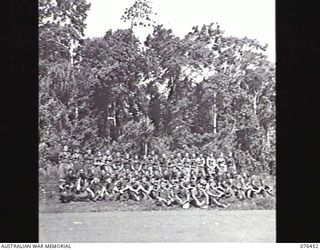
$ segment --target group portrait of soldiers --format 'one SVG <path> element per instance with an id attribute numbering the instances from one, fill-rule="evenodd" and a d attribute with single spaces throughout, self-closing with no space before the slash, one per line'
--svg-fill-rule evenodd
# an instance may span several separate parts
<path id="1" fill-rule="evenodd" d="M 161 154 L 160 156 L 154 151 L 142 156 L 126 153 L 96 150 L 94 154 L 91 148 L 82 153 L 79 148 L 75 148 L 71 151 L 68 146 L 64 146 L 59 158 L 59 195 L 61 202 L 80 201 L 125 201 L 132 200 L 137 202 L 149 200 L 153 200 L 158 206 L 178 206 L 186 209 L 191 206 L 203 208 L 213 207 L 228 208 L 227 198 L 232 197 L 240 200 L 251 199 L 257 196 L 274 196 L 272 186 L 267 185 L 264 179 L 247 171 L 239 170 L 235 162 L 232 152 L 218 154 L 210 153 L 206 155 L 196 152 L 191 154 L 178 152 L 174 152 L 169 155 Z"/>

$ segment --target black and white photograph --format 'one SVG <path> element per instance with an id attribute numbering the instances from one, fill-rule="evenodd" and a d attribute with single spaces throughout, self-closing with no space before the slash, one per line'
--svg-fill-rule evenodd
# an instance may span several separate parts
<path id="1" fill-rule="evenodd" d="M 39 132 L 39 241 L 51 243 L 116 243 L 235 242 L 276 243 L 276 97 L 275 0 L 125 0 L 114 1 L 100 0 L 38 0 L 39 68 L 38 128 Z"/>

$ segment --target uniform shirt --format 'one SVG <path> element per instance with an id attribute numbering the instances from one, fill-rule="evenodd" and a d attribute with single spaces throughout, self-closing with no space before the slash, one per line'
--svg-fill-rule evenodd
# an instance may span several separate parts
<path id="1" fill-rule="evenodd" d="M 119 170 L 121 167 L 122 161 L 122 157 L 118 157 L 114 159 L 113 162 L 112 166 L 114 170 Z"/>
<path id="2" fill-rule="evenodd" d="M 91 154 L 86 153 L 83 158 L 84 158 L 84 162 L 87 164 L 93 164 L 94 156 Z"/>
<path id="3" fill-rule="evenodd" d="M 159 162 L 161 169 L 165 169 L 167 166 L 167 162 L 166 158 L 162 157 L 159 159 Z"/>
<path id="4" fill-rule="evenodd" d="M 102 188 L 102 184 L 98 182 L 99 183 L 91 182 L 93 183 L 89 184 L 89 188 L 93 191 L 95 192 L 101 190 Z"/>
<path id="5" fill-rule="evenodd" d="M 169 168 L 173 168 L 174 167 L 176 162 L 175 163 L 175 158 L 169 158 L 167 161 L 167 167 Z"/>
<path id="6" fill-rule="evenodd" d="M 227 171 L 227 167 L 226 162 L 224 158 L 219 157 L 217 160 L 217 165 L 218 163 L 219 167 L 222 167 L 225 172 Z"/>
<path id="7" fill-rule="evenodd" d="M 67 182 L 64 184 L 69 185 L 75 184 L 76 180 L 76 177 L 73 175 L 66 175 L 66 177 L 64 178 L 66 181 Z"/>
<path id="8" fill-rule="evenodd" d="M 194 191 L 195 196 L 198 198 L 204 198 L 205 197 L 205 193 L 203 189 L 201 188 L 195 188 Z"/>
<path id="9" fill-rule="evenodd" d="M 170 191 L 167 189 L 160 189 L 158 192 L 158 197 L 162 198 L 166 200 L 168 200 L 170 196 Z"/>
<path id="10" fill-rule="evenodd" d="M 138 171 L 140 167 L 140 163 L 139 159 L 134 159 L 132 165 L 132 167 L 134 171 Z"/>
<path id="11" fill-rule="evenodd" d="M 193 170 L 194 169 L 197 167 L 197 163 L 195 158 L 191 158 L 190 161 L 190 166 Z"/>
<path id="12" fill-rule="evenodd" d="M 59 156 L 59 158 L 60 162 L 65 163 L 70 163 L 71 161 L 71 153 L 69 151 L 66 151 L 62 152 Z"/>
<path id="13" fill-rule="evenodd" d="M 79 153 L 75 153 L 72 155 L 72 159 L 74 163 L 80 163 L 82 160 L 82 155 Z"/>
<path id="14" fill-rule="evenodd" d="M 132 168 L 131 167 L 131 158 L 124 158 L 122 162 L 123 166 L 123 168 L 124 170 Z"/>
<path id="15" fill-rule="evenodd" d="M 113 188 L 114 190 L 114 183 L 110 182 L 112 183 L 106 183 L 106 188 L 109 193 L 113 193 L 114 192 Z"/>
<path id="16" fill-rule="evenodd" d="M 196 163 L 198 167 L 204 167 L 205 163 L 205 158 L 201 157 L 202 158 L 199 157 L 197 158 L 196 159 Z"/>
<path id="17" fill-rule="evenodd" d="M 154 172 L 155 171 L 159 171 L 161 172 L 159 159 L 153 158 L 151 162 L 150 163 L 152 167 L 152 171 Z"/>
<path id="18" fill-rule="evenodd" d="M 105 155 L 104 157 L 105 165 L 109 167 L 113 166 L 112 165 L 113 159 L 112 155 Z"/>
<path id="19" fill-rule="evenodd" d="M 216 163 L 216 162 L 215 158 L 208 157 L 206 163 L 207 167 L 213 170 L 214 170 Z"/>
<path id="20" fill-rule="evenodd" d="M 228 168 L 232 171 L 236 170 L 235 162 L 233 157 L 229 157 L 229 159 L 228 157 L 226 163 Z"/>
<path id="21" fill-rule="evenodd" d="M 99 157 L 95 157 L 94 160 L 94 165 L 97 166 L 103 166 L 105 164 L 104 157 L 102 156 L 97 156 Z"/>
<path id="22" fill-rule="evenodd" d="M 103 175 L 101 174 L 99 179 L 101 184 L 104 186 L 106 185 L 106 181 L 108 177 L 108 175 L 106 174 Z"/>
<path id="23" fill-rule="evenodd" d="M 148 159 L 143 159 L 141 162 L 141 168 L 143 171 L 147 171 L 149 167 L 150 164 L 149 163 Z"/>
<path id="24" fill-rule="evenodd" d="M 188 156 L 188 158 L 183 158 L 183 163 L 185 168 L 190 168 L 191 166 L 191 160 Z"/>
<path id="25" fill-rule="evenodd" d="M 113 187 L 115 188 L 115 187 L 119 189 L 120 191 L 122 189 L 123 183 L 119 180 L 115 182 Z"/>
<path id="26" fill-rule="evenodd" d="M 147 182 L 143 182 L 142 184 L 141 182 L 141 185 L 144 189 L 148 191 L 150 188 L 151 184 Z"/>
<path id="27" fill-rule="evenodd" d="M 180 171 L 182 169 L 184 164 L 183 163 L 183 159 L 181 157 L 177 157 L 175 162 L 177 163 L 175 164 L 177 168 L 179 168 Z"/>
<path id="28" fill-rule="evenodd" d="M 96 176 L 94 173 L 89 172 L 87 176 L 87 180 L 90 184 L 92 181 Z"/>
<path id="29" fill-rule="evenodd" d="M 181 186 L 178 190 L 177 195 L 179 198 L 187 198 L 189 191 L 185 188 L 181 188 Z"/>

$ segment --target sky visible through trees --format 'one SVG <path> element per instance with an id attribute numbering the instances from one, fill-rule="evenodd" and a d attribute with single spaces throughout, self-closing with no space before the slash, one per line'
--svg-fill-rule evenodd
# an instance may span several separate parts
<path id="1" fill-rule="evenodd" d="M 154 8 L 152 2 L 147 0 L 132 1 L 123 8 L 118 18 L 122 24 L 111 29 L 107 24 L 103 33 L 96 37 L 85 36 L 89 11 L 94 5 L 85 0 L 39 0 L 39 106 L 40 160 L 56 164 L 58 154 L 64 144 L 83 149 L 90 148 L 104 150 L 108 148 L 116 151 L 143 154 L 150 148 L 160 153 L 166 153 L 174 151 L 197 151 L 207 153 L 233 152 L 240 161 L 254 161 L 260 172 L 275 162 L 275 65 L 266 55 L 267 45 L 261 43 L 253 37 L 232 36 L 224 32 L 224 27 L 217 21 L 193 25 L 185 34 L 178 34 L 168 24 L 162 25 L 158 22 L 156 16 L 164 15 Z M 137 30 L 145 29 L 146 34 L 144 40 L 137 34 Z M 113 7 L 110 5 L 106 11 L 106 16 Z"/>

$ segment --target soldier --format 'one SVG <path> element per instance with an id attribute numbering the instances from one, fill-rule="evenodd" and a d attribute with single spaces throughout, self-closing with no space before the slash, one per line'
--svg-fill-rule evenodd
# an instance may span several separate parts
<path id="1" fill-rule="evenodd" d="M 195 188 L 194 186 L 191 190 L 192 203 L 196 206 L 202 208 L 208 208 L 209 202 L 209 195 L 206 193 L 204 188 L 203 188 L 201 183 L 197 183 Z"/>
<path id="2" fill-rule="evenodd" d="M 189 155 L 188 151 L 185 155 L 185 156 L 182 160 L 183 164 L 183 168 L 182 171 L 185 177 L 186 175 L 189 179 L 190 176 L 191 166 L 191 160 L 189 156 Z"/>
<path id="3" fill-rule="evenodd" d="M 69 169 L 73 169 L 73 166 L 71 160 L 71 154 L 67 145 L 66 144 L 63 148 L 63 152 L 61 154 L 60 152 L 59 159 L 60 163 L 58 173 L 59 171 L 59 177 L 63 179 Z"/>
<path id="4" fill-rule="evenodd" d="M 190 188 L 189 183 L 187 180 L 181 180 L 179 184 L 179 192 L 177 194 L 177 198 L 178 196 L 180 200 L 180 204 L 183 209 L 188 209 L 190 206 L 190 197 L 191 199 L 189 188 Z"/>
<path id="5" fill-rule="evenodd" d="M 142 167 L 139 159 L 139 156 L 136 154 L 134 157 L 134 159 L 131 166 L 131 170 L 135 172 L 137 171 L 138 172 L 140 171 Z"/>
<path id="6" fill-rule="evenodd" d="M 71 192 L 73 192 L 76 186 L 76 180 L 77 180 L 75 175 L 73 174 L 73 170 L 71 169 L 69 169 L 67 173 L 67 174 L 64 179 L 66 180 L 66 185 L 69 185 L 70 187 Z"/>
<path id="7" fill-rule="evenodd" d="M 161 180 L 160 184 L 160 188 L 157 193 L 156 198 L 158 202 L 158 204 L 163 205 L 170 206 L 174 200 L 168 188 L 168 182 L 164 180 Z"/>
<path id="8" fill-rule="evenodd" d="M 168 170 L 169 169 L 165 169 L 162 173 L 164 174 L 162 175 L 163 179 L 168 180 L 166 181 L 171 181 L 172 176 L 172 172 L 171 175 Z"/>
<path id="9" fill-rule="evenodd" d="M 175 165 L 175 158 L 174 154 L 171 154 L 169 159 L 167 161 L 167 168 L 169 176 L 171 177 L 173 172 L 173 168 Z"/>
<path id="10" fill-rule="evenodd" d="M 84 169 L 80 169 L 79 172 L 78 178 L 76 184 L 76 200 L 86 200 L 88 196 L 87 188 L 89 184 L 87 177 L 85 173 Z"/>
<path id="11" fill-rule="evenodd" d="M 94 161 L 93 165 L 95 166 L 96 170 L 96 171 L 100 173 L 101 170 L 104 169 L 105 169 L 105 160 L 100 150 L 98 150 L 97 153 L 96 157 L 94 157 Z"/>
<path id="12" fill-rule="evenodd" d="M 116 155 L 113 160 L 112 165 L 113 171 L 118 173 L 122 170 L 123 166 L 122 161 L 123 163 L 123 160 L 120 152 L 117 152 Z"/>
<path id="13" fill-rule="evenodd" d="M 126 173 L 127 174 L 129 169 L 130 172 L 131 170 L 131 166 L 132 162 L 131 161 L 130 155 L 131 154 L 127 153 L 126 152 L 125 157 L 123 160 L 122 165 L 123 167 L 121 172 L 124 173 Z"/>
<path id="14" fill-rule="evenodd" d="M 162 173 L 166 168 L 167 170 L 167 160 L 166 155 L 164 152 L 159 159 L 159 162 Z"/>
<path id="15" fill-rule="evenodd" d="M 60 179 L 59 192 L 60 193 L 59 200 L 63 203 L 67 203 L 71 202 L 72 198 L 72 193 L 70 189 L 70 188 L 71 187 L 66 184 L 66 180 L 64 179 Z"/>
<path id="16" fill-rule="evenodd" d="M 149 163 L 147 155 L 144 155 L 142 160 L 141 163 L 141 171 L 144 175 L 145 174 L 150 171 L 149 170 L 150 163 Z"/>
<path id="17" fill-rule="evenodd" d="M 162 173 L 162 168 L 161 170 L 159 159 L 157 154 L 154 154 L 152 160 L 151 164 L 152 166 L 152 171 L 154 172 L 159 171 L 159 173 Z"/>
<path id="18" fill-rule="evenodd" d="M 104 196 L 106 200 L 112 200 L 115 193 L 114 189 L 114 185 L 113 180 L 110 176 L 106 179 L 106 189 L 105 196 Z"/>
<path id="19" fill-rule="evenodd" d="M 207 173 L 215 173 L 216 167 L 217 164 L 215 159 L 213 153 L 209 153 L 211 154 L 207 157 L 206 161 L 206 165 Z"/>
<path id="20" fill-rule="evenodd" d="M 101 199 L 101 194 L 103 186 L 102 185 L 100 182 L 99 178 L 95 177 L 93 179 L 87 188 L 87 190 L 90 196 L 91 200 L 95 202 L 99 199 Z"/>
<path id="21" fill-rule="evenodd" d="M 123 191 L 128 190 L 129 198 L 136 201 L 140 201 L 141 199 L 139 191 L 140 188 L 139 187 L 140 183 L 139 182 L 136 178 L 137 177 L 132 177 L 125 187 L 124 187 Z"/>
<path id="22" fill-rule="evenodd" d="M 73 168 L 74 172 L 77 173 L 79 172 L 80 168 L 82 168 L 83 161 L 83 157 L 81 153 L 80 154 L 80 150 L 79 148 L 75 148 L 74 152 L 71 157 L 72 158 Z"/>
<path id="23" fill-rule="evenodd" d="M 273 192 L 273 188 L 265 183 L 265 182 L 261 177 L 260 179 L 260 185 L 261 193 L 264 195 L 268 196 L 272 196 L 274 195 Z"/>
<path id="24" fill-rule="evenodd" d="M 105 166 L 106 172 L 110 174 L 113 173 L 113 166 L 112 168 L 113 159 L 112 155 L 110 151 L 111 150 L 106 150 L 106 152 L 104 156 Z"/>
<path id="25" fill-rule="evenodd" d="M 127 182 L 125 182 L 125 180 L 123 176 L 119 176 L 121 177 L 116 181 L 115 181 L 113 186 L 112 193 L 110 196 L 110 200 L 113 201 L 115 201 L 119 199 L 121 194 L 120 191 L 124 188 L 124 183 L 126 186 Z M 121 192 L 125 192 L 123 191 L 121 191 Z"/>
<path id="26" fill-rule="evenodd" d="M 196 160 L 196 154 L 194 153 L 193 152 L 190 158 L 190 171 L 192 171 L 196 174 L 194 175 L 198 175 L 198 168 Z"/>
<path id="27" fill-rule="evenodd" d="M 151 187 L 152 185 L 152 189 L 150 193 L 150 197 L 155 200 L 157 200 L 157 196 L 160 189 L 160 185 L 158 179 L 157 181 L 155 177 L 151 177 L 150 182 Z"/>
<path id="28" fill-rule="evenodd" d="M 93 181 L 94 178 L 99 176 L 99 173 L 97 168 L 93 167 L 92 167 L 86 177 L 89 184 Z"/>
<path id="29" fill-rule="evenodd" d="M 196 163 L 198 171 L 199 172 L 201 172 L 201 174 L 204 178 L 206 175 L 205 168 L 206 160 L 203 156 L 203 155 L 201 152 L 198 157 L 196 159 Z"/>
<path id="30" fill-rule="evenodd" d="M 102 186 L 101 193 L 100 195 L 101 199 L 104 199 L 107 192 L 107 187 L 106 189 L 107 183 L 107 179 L 109 178 L 109 174 L 108 176 L 105 169 L 103 169 L 102 171 L 101 169 L 101 173 L 99 178 L 100 180 L 100 182 Z"/>
<path id="31" fill-rule="evenodd" d="M 222 191 L 217 188 L 213 178 L 210 178 L 207 186 L 206 187 L 206 192 L 209 196 L 209 205 L 215 205 L 219 207 L 225 208 L 228 206 L 225 204 L 223 204 L 218 201 L 224 194 Z"/>
<path id="32" fill-rule="evenodd" d="M 146 176 L 143 176 L 141 182 L 138 187 L 137 189 L 138 193 L 142 196 L 141 198 L 142 200 L 147 199 L 151 199 L 150 195 L 153 188 L 153 187 Z"/>
<path id="33" fill-rule="evenodd" d="M 180 152 L 179 151 L 175 160 L 175 165 L 178 169 L 180 171 L 184 170 L 183 169 L 183 159 Z"/>
<path id="34" fill-rule="evenodd" d="M 83 157 L 84 163 L 83 168 L 86 174 L 89 173 L 90 169 L 95 165 L 93 165 L 94 159 L 94 155 L 93 157 L 92 151 L 91 149 L 87 149 L 86 154 L 85 153 Z"/>
<path id="35" fill-rule="evenodd" d="M 227 171 L 227 166 L 224 156 L 223 152 L 221 152 L 219 158 L 217 160 L 217 164 L 220 170 L 224 173 L 228 172 Z M 222 173 L 220 172 L 219 172 L 220 174 Z"/>
<path id="36" fill-rule="evenodd" d="M 233 155 L 233 153 L 231 152 L 229 152 L 227 157 L 226 161 L 228 172 L 233 174 L 237 174 L 236 166 L 235 161 Z"/>

